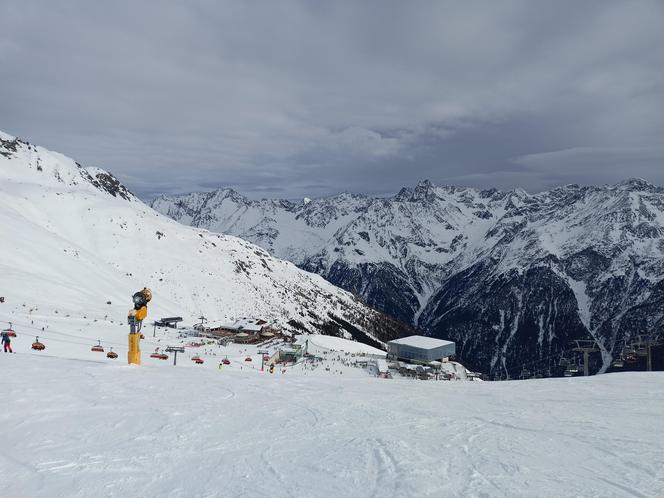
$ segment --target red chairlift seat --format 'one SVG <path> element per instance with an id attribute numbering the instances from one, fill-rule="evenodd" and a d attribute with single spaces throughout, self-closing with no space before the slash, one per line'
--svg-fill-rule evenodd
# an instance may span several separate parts
<path id="1" fill-rule="evenodd" d="M 265 361 L 266 362 L 270 360 L 270 357 L 268 355 L 264 355 L 263 357 L 263 361 Z"/>
<path id="2" fill-rule="evenodd" d="M 104 348 L 101 345 L 100 340 L 98 340 L 98 344 L 92 347 L 91 350 L 93 352 L 104 352 Z"/>
<path id="3" fill-rule="evenodd" d="M 4 334 L 5 334 L 10 337 L 16 337 L 16 333 L 12 328 L 12 322 L 7 322 L 9 323 L 9 327 L 7 329 L 3 329 L 1 332 Z"/>
<path id="4" fill-rule="evenodd" d="M 43 343 L 39 342 L 38 338 L 37 337 L 34 343 L 33 341 L 31 348 L 34 350 L 41 351 L 45 349 L 46 347 Z"/>
<path id="5" fill-rule="evenodd" d="M 118 358 L 118 354 L 112 351 L 109 351 L 106 356 L 111 359 L 116 359 Z"/>
<path id="6" fill-rule="evenodd" d="M 231 361 L 226 358 L 221 362 L 225 365 L 230 365 Z"/>
<path id="7" fill-rule="evenodd" d="M 200 358 L 196 358 L 195 360 L 194 358 L 194 362 L 197 364 L 203 364 L 204 362 L 204 360 Z"/>
<path id="8" fill-rule="evenodd" d="M 245 359 L 245 362 L 251 362 L 252 360 L 253 359 L 249 356 L 248 355 Z"/>
<path id="9" fill-rule="evenodd" d="M 151 358 L 153 358 L 161 360 L 167 360 L 169 356 L 163 353 L 159 353 L 155 352 L 150 355 Z"/>

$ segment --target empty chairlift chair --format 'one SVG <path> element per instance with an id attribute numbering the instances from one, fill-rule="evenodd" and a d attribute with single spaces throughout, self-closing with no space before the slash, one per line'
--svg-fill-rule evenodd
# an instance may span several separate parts
<path id="1" fill-rule="evenodd" d="M 93 352 L 104 352 L 104 348 L 101 345 L 100 339 L 99 341 L 98 339 L 98 344 L 92 347 L 91 350 Z"/>
<path id="2" fill-rule="evenodd" d="M 571 377 L 579 373 L 579 369 L 578 365 L 574 363 L 570 363 L 564 372 L 564 376 L 567 377 Z"/>
<path id="3" fill-rule="evenodd" d="M 632 347 L 629 347 L 624 350 L 623 355 L 624 361 L 628 363 L 634 363 L 638 362 L 637 352 L 636 348 Z"/>
<path id="4" fill-rule="evenodd" d="M 162 360 L 166 360 L 168 359 L 168 355 L 159 352 L 157 347 L 154 353 L 151 354 L 150 357 L 156 359 Z"/>

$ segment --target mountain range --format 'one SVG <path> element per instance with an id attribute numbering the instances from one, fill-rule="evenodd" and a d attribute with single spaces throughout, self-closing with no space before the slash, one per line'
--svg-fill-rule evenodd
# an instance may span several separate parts
<path id="1" fill-rule="evenodd" d="M 544 375 L 560 373 L 558 366 L 572 360 L 570 346 L 573 340 L 594 340 L 600 350 L 590 370 L 604 372 L 621 353 L 626 339 L 661 328 L 664 315 L 664 189 L 637 178 L 608 186 L 568 185 L 532 195 L 520 189 L 509 191 L 437 186 L 426 180 L 386 198 L 345 193 L 331 197 L 298 201 L 268 199 L 252 201 L 231 189 L 159 197 L 150 203 L 155 210 L 181 223 L 236 236 L 256 244 L 276 257 L 284 258 L 359 296 L 365 303 L 415 327 L 425 334 L 457 341 L 457 356 L 472 368 L 500 378 L 514 377 L 528 364 Z"/>

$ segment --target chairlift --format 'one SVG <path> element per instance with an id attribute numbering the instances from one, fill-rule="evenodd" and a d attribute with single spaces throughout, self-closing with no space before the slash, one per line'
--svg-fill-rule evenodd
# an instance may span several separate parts
<path id="1" fill-rule="evenodd" d="M 44 344 L 39 341 L 39 337 L 37 335 L 35 338 L 35 342 L 33 342 L 31 348 L 34 350 L 41 351 L 45 349 L 46 347 Z"/>
<path id="2" fill-rule="evenodd" d="M 648 348 L 644 345 L 639 345 L 639 346 L 636 350 L 636 355 L 639 356 L 647 356 L 648 352 Z"/>
<path id="3" fill-rule="evenodd" d="M 252 358 L 249 356 L 248 355 L 245 359 L 245 362 L 252 362 Z"/>
<path id="4" fill-rule="evenodd" d="M 520 379 L 526 379 L 531 377 L 531 373 L 530 370 L 523 367 L 520 374 Z"/>
<path id="5" fill-rule="evenodd" d="M 101 345 L 100 339 L 99 341 L 98 339 L 98 344 L 92 347 L 91 350 L 93 352 L 104 352 L 104 348 Z"/>
<path id="6" fill-rule="evenodd" d="M 204 360 L 199 357 L 198 357 L 193 361 L 197 364 L 203 364 L 204 362 Z"/>
<path id="7" fill-rule="evenodd" d="M 624 360 L 620 357 L 619 357 L 614 360 L 613 361 L 611 365 L 614 368 L 623 368 L 624 366 Z"/>
<path id="8" fill-rule="evenodd" d="M 624 361 L 628 363 L 634 363 L 638 361 L 637 352 L 635 348 L 631 347 L 625 350 L 623 354 Z"/>
<path id="9" fill-rule="evenodd" d="M 112 346 L 106 356 L 110 359 L 116 359 L 118 358 L 118 354 L 113 351 L 112 348 Z"/>
<path id="10" fill-rule="evenodd" d="M 223 359 L 222 362 L 225 365 L 230 365 L 230 361 L 227 357 Z"/>
<path id="11" fill-rule="evenodd" d="M 10 337 L 16 337 L 16 333 L 13 329 L 12 326 L 12 322 L 8 322 L 9 324 L 9 328 L 5 329 L 2 330 L 2 333 L 5 334 Z"/>
<path id="12" fill-rule="evenodd" d="M 159 348 L 156 348 L 154 353 L 151 354 L 150 357 L 153 358 L 161 360 L 166 360 L 168 359 L 168 355 L 159 352 Z"/>
<path id="13" fill-rule="evenodd" d="M 566 368 L 563 374 L 566 377 L 572 377 L 579 373 L 580 370 L 578 365 L 575 361 L 574 363 L 570 362 Z"/>

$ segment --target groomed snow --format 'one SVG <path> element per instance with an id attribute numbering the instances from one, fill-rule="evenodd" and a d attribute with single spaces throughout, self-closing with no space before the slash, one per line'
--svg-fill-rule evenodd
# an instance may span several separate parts
<path id="1" fill-rule="evenodd" d="M 297 343 L 304 344 L 308 339 L 309 343 L 309 350 L 314 352 L 318 349 L 325 351 L 336 351 L 352 353 L 357 353 L 385 357 L 386 352 L 365 344 L 345 339 L 332 336 L 318 335 L 305 335 L 298 336 Z"/>
<path id="2" fill-rule="evenodd" d="M 176 367 L 136 366 L 39 356 L 30 353 L 0 354 L 3 441 L 0 447 L 0 497 L 170 496 L 175 497 L 210 496 L 505 496 L 660 496 L 664 485 L 664 373 L 630 373 L 581 378 L 490 383 L 401 381 L 364 378 L 290 376 Z"/>

